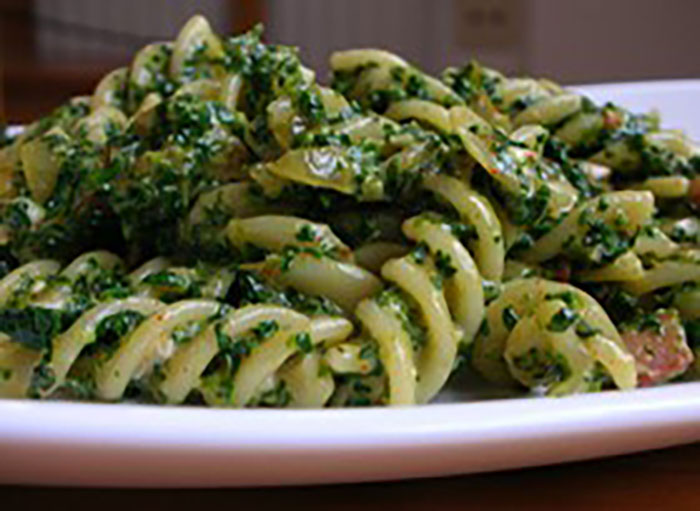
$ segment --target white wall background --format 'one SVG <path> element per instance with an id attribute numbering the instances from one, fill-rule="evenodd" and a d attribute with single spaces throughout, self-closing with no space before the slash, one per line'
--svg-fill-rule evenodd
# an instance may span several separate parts
<path id="1" fill-rule="evenodd" d="M 39 53 L 45 59 L 75 55 L 84 57 L 93 55 L 122 55 L 126 58 L 145 42 L 173 38 L 179 29 L 194 12 L 204 13 L 216 28 L 225 32 L 229 26 L 229 2 L 218 0 L 179 1 L 175 0 L 36 0 Z"/>
<path id="2" fill-rule="evenodd" d="M 363 46 L 381 46 L 397 52 L 432 72 L 476 57 L 490 65 L 511 72 L 531 72 L 567 83 L 671 77 L 700 77 L 700 60 L 695 53 L 700 47 L 700 1 L 696 0 L 266 0 L 267 39 L 299 46 L 305 61 L 325 76 L 328 53 L 334 49 Z M 125 60 L 145 40 L 173 38 L 179 26 L 193 13 L 201 12 L 208 16 L 214 26 L 225 32 L 230 25 L 231 11 L 236 2 L 224 0 L 37 0 L 39 15 L 54 22 L 40 23 L 38 39 L 41 54 L 49 60 L 67 52 L 123 55 Z M 464 26 L 459 22 L 464 2 L 509 5 L 519 9 L 518 26 L 522 27 L 516 42 L 505 46 L 464 45 Z M 56 21 L 95 27 L 95 35 L 57 30 Z M 99 31 L 128 37 L 99 37 Z"/>
<path id="3" fill-rule="evenodd" d="M 518 69 L 524 56 L 523 47 L 513 47 L 504 49 L 474 48 L 464 48 L 456 45 L 458 25 L 455 21 L 456 0 L 273 0 L 268 2 L 269 7 L 268 32 L 270 37 L 299 46 L 306 60 L 323 74 L 327 69 L 327 57 L 330 51 L 358 47 L 380 47 L 396 52 L 431 72 L 437 72 L 448 66 L 465 61 L 474 56 L 490 62 L 493 66 L 513 70 Z M 513 0 L 526 3 L 530 0 Z"/>
<path id="4" fill-rule="evenodd" d="M 528 51 L 525 66 L 535 74 L 545 74 L 572 83 L 670 77 L 700 77 L 700 59 L 697 55 L 700 45 L 700 1 L 694 0 L 531 0 L 532 4 L 532 25 L 529 32 Z"/>

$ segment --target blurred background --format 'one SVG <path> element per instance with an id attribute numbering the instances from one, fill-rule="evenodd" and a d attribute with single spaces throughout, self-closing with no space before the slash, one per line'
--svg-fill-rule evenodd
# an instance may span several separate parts
<path id="1" fill-rule="evenodd" d="M 244 31 L 259 22 L 266 24 L 266 40 L 299 46 L 306 64 L 316 69 L 320 78 L 326 76 L 328 54 L 335 49 L 376 45 L 397 52 L 432 73 L 474 58 L 509 73 L 542 75 L 566 84 L 663 78 L 700 78 L 700 61 L 694 51 L 700 47 L 700 0 L 112 0 L 0 0 L 0 122 L 24 122 L 47 112 L 72 95 L 89 92 L 104 73 L 125 64 L 140 47 L 153 40 L 173 39 L 181 25 L 194 13 L 202 12 L 222 35 Z"/>

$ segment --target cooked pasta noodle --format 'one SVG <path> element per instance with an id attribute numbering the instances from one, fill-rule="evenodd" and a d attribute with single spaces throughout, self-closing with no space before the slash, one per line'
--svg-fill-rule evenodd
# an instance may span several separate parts
<path id="1" fill-rule="evenodd" d="M 699 255 L 700 149 L 681 132 L 661 129 L 657 114 L 635 114 L 611 103 L 601 105 L 547 80 L 507 76 L 472 62 L 433 78 L 400 57 L 379 49 L 358 49 L 333 53 L 331 86 L 320 85 L 293 48 L 262 43 L 260 28 L 228 39 L 215 34 L 202 16 L 194 16 L 172 42 L 156 42 L 140 50 L 129 65 L 106 74 L 90 96 L 74 98 L 0 147 L 0 398 L 57 398 L 241 407 L 305 407 L 427 404 L 448 385 L 454 372 L 475 370 L 491 383 L 553 396 L 657 384 L 697 375 L 700 350 L 700 265 Z"/>

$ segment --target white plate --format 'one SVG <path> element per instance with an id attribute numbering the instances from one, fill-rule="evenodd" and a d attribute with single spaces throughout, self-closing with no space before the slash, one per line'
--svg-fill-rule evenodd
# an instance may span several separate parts
<path id="1" fill-rule="evenodd" d="M 443 403 L 402 409 L 298 410 L 217 410 L 201 408 L 87 404 L 0 400 L 0 483 L 71 485 L 190 487 L 297 484 L 365 481 L 448 475 L 546 464 L 633 452 L 700 440 L 700 383 L 688 383 L 628 392 L 610 392 L 557 399 L 505 398 L 498 390 L 472 387 L 464 380 L 459 387 L 474 388 L 468 392 L 452 392 L 442 396 Z M 681 126 L 700 140 L 700 81 L 677 81 L 578 87 L 599 101 L 610 99 L 640 111 L 658 107 L 669 126 Z"/>

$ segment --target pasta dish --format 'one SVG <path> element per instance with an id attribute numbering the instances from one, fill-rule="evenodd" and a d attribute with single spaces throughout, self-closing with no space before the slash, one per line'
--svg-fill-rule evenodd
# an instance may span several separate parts
<path id="1" fill-rule="evenodd" d="M 375 48 L 332 53 L 330 86 L 321 85 L 291 47 L 262 43 L 260 27 L 230 39 L 216 35 L 202 16 L 193 17 L 173 42 L 155 42 L 140 50 L 129 65 L 106 74 L 90 96 L 78 96 L 15 134 L 0 134 L 0 397 L 201 404 L 224 407 L 325 407 L 429 403 L 457 373 L 473 370 L 494 385 L 517 387 L 549 397 L 653 385 L 694 378 L 700 370 L 700 262 L 698 209 L 700 205 L 700 149 L 681 132 L 661 129 L 657 114 L 636 114 L 610 103 L 601 105 L 545 79 L 511 78 L 473 61 L 431 77 L 398 56 Z"/>

